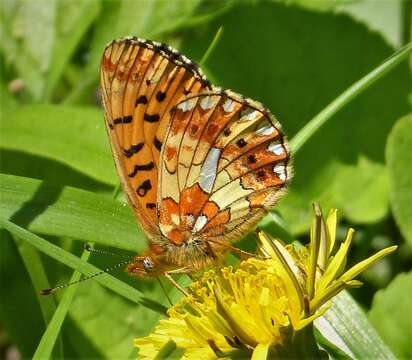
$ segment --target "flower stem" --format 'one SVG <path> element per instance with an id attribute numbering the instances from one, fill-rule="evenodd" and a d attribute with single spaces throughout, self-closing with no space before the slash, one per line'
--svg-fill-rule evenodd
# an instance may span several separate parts
<path id="1" fill-rule="evenodd" d="M 216 33 L 213 39 L 203 56 L 199 63 L 200 66 L 204 65 L 207 61 L 212 53 L 216 47 L 222 35 L 223 31 L 223 27 L 221 26 Z"/>
<path id="2" fill-rule="evenodd" d="M 360 94 L 376 81 L 382 77 L 391 70 L 408 57 L 412 50 L 412 41 L 401 48 L 384 61 L 384 62 L 362 78 L 353 84 L 346 90 L 336 98 L 319 113 L 306 124 L 293 138 L 290 142 L 293 153 L 298 152 L 303 145 L 316 133 L 318 129 L 322 126 L 336 113 L 358 95 Z"/>

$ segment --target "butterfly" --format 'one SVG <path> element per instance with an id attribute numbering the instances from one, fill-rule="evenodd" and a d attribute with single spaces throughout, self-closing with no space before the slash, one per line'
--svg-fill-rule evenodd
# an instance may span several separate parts
<path id="1" fill-rule="evenodd" d="M 292 173 L 289 147 L 280 125 L 271 113 L 260 104 L 234 92 L 214 87 L 196 64 L 173 48 L 164 44 L 134 37 L 126 37 L 109 43 L 104 51 L 101 63 L 101 92 L 107 130 L 117 170 L 123 189 L 148 240 L 148 250 L 134 258 L 127 268 L 128 273 L 137 276 L 157 276 L 171 271 L 187 273 L 198 271 L 221 259 L 233 243 L 254 226 L 281 197 Z"/>

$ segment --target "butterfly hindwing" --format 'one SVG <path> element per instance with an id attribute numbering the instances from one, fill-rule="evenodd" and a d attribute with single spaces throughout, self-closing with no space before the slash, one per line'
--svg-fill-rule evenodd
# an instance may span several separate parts
<path id="1" fill-rule="evenodd" d="M 273 205 L 282 194 L 282 190 L 291 176 L 289 148 L 279 124 L 270 113 L 259 104 L 229 91 L 212 91 L 190 96 L 176 105 L 166 137 L 159 167 L 159 224 L 161 231 L 172 243 L 181 244 L 191 236 L 197 235 L 206 240 L 215 239 L 230 241 L 237 237 L 246 228 L 260 219 L 269 207 Z"/>

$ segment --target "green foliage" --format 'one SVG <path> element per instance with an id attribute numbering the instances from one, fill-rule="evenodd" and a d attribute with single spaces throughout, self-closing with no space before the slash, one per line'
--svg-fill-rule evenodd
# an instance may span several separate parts
<path id="1" fill-rule="evenodd" d="M 309 134 L 308 140 L 295 155 L 295 178 L 287 196 L 261 224 L 264 228 L 288 241 L 307 234 L 311 203 L 316 200 L 325 208 L 338 207 L 346 221 L 358 227 L 365 236 L 356 243 L 355 257 L 362 257 L 383 238 L 403 246 L 402 253 L 385 262 L 387 275 L 402 272 L 411 258 L 412 231 L 411 188 L 412 120 L 408 112 L 407 97 L 410 90 L 410 68 L 403 62 L 383 78 L 384 70 L 359 88 L 354 88 L 350 103 L 331 118 L 340 108 L 331 102 L 355 82 L 374 69 L 395 50 L 387 41 L 410 31 L 392 20 L 378 23 L 381 10 L 402 11 L 397 4 L 372 9 L 363 1 L 338 1 L 328 4 L 317 1 L 168 1 L 53 1 L 6 0 L 0 3 L 0 171 L 0 331 L 6 331 L 6 340 L 0 337 L 0 350 L 13 343 L 24 358 L 80 358 L 123 358 L 136 356 L 132 338 L 151 332 L 167 302 L 164 294 L 156 282 L 143 282 L 120 275 L 121 280 L 105 275 L 45 298 L 38 295 L 39 290 L 88 275 L 118 261 L 90 256 L 97 267 L 87 263 L 87 255 L 81 256 L 83 243 L 94 242 L 98 248 L 109 247 L 135 253 L 145 248 L 144 236 L 123 198 L 113 200 L 112 192 L 118 182 L 98 101 L 99 63 L 104 45 L 112 39 L 127 35 L 134 35 L 170 43 L 195 60 L 201 60 L 219 28 L 223 28 L 204 60 L 203 69 L 214 83 L 260 101 L 277 116 L 291 140 L 313 118 L 331 103 L 334 110 L 326 115 L 325 125 Z M 408 357 L 407 336 L 411 322 L 401 315 L 410 313 L 411 303 L 407 297 L 410 274 L 401 275 L 374 299 L 370 319 L 390 347 L 384 345 L 355 302 L 348 297 L 344 302 L 352 315 L 354 333 L 344 328 L 348 318 L 337 305 L 326 320 L 352 357 L 363 357 L 372 346 L 380 357 L 391 357 L 391 349 L 398 356 Z M 368 282 L 366 298 L 359 299 L 366 308 L 376 289 Z M 162 351 L 178 358 L 182 355 L 172 343 Z M 323 333 L 326 350 L 337 345 Z M 180 296 L 168 283 L 167 290 L 173 300 Z M 251 236 L 239 244 L 251 250 Z M 358 10 L 368 7 L 368 16 Z"/>
<path id="2" fill-rule="evenodd" d="M 412 173 L 411 169 L 412 159 L 412 115 L 408 115 L 398 120 L 391 132 L 388 138 L 386 150 L 386 157 L 388 166 L 391 201 L 394 215 L 398 225 L 406 240 L 412 245 Z"/>
<path id="3" fill-rule="evenodd" d="M 378 291 L 375 296 L 369 316 L 370 320 L 374 325 L 384 340 L 391 348 L 398 358 L 403 359 L 407 359 L 412 357 L 412 349 L 410 345 L 411 323 L 412 319 L 410 294 L 412 293 L 412 272 L 398 275 L 386 289 Z"/>
<path id="4" fill-rule="evenodd" d="M 265 2 L 251 6 L 242 2 L 229 12 L 185 35 L 182 48 L 195 59 L 200 59 L 209 41 L 220 26 L 224 26 L 224 35 L 206 65 L 207 72 L 213 80 L 223 87 L 233 89 L 262 102 L 278 117 L 290 139 L 300 129 L 321 109 L 354 82 L 391 54 L 392 50 L 378 34 L 372 32 L 346 15 L 313 12 L 297 7 Z M 289 196 L 280 204 L 280 211 L 294 233 L 306 232 L 310 216 L 310 204 L 315 200 L 320 200 L 324 208 L 339 207 L 351 221 L 358 223 L 371 223 L 382 219 L 388 211 L 388 189 L 384 171 L 384 146 L 386 137 L 394 121 L 407 111 L 406 97 L 409 91 L 408 69 L 406 64 L 402 64 L 399 68 L 356 99 L 333 119 L 318 131 L 295 157 L 295 176 Z"/>
<path id="5" fill-rule="evenodd" d="M 31 231 L 42 234 L 57 236 L 69 237 L 86 242 L 90 241 L 127 250 L 136 251 L 144 247 L 143 233 L 137 226 L 130 209 L 126 204 L 113 200 L 109 197 L 78 189 L 67 187 L 55 187 L 34 179 L 1 174 L 2 200 L 0 204 L 0 218 L 9 219 L 18 224 L 26 227 Z"/>
<path id="6" fill-rule="evenodd" d="M 101 111 L 95 107 L 73 107 L 57 105 L 30 105 L 21 107 L 11 112 L 6 111 L 7 121 L 2 121 L 0 127 L 2 148 L 10 150 L 21 151 L 60 162 L 98 181 L 112 185 L 117 183 L 117 176 L 112 165 L 113 161 L 106 138 L 106 130 L 101 118 Z M 70 126 L 67 125 L 70 120 Z"/>

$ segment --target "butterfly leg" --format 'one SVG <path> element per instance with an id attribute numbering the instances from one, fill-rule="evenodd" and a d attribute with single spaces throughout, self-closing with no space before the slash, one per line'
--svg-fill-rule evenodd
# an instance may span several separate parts
<path id="1" fill-rule="evenodd" d="M 223 246 L 240 255 L 241 259 L 246 259 L 250 257 L 253 257 L 261 259 L 268 259 L 268 257 L 263 257 L 240 249 L 236 247 L 226 243 L 218 241 L 219 240 L 208 240 L 208 242 L 210 242 L 218 244 Z"/>
<path id="2" fill-rule="evenodd" d="M 177 289 L 183 293 L 186 297 L 189 296 L 189 293 L 180 285 L 173 279 L 172 274 L 171 276 L 172 271 L 170 272 L 164 272 L 164 274 L 163 274 Z M 178 269 L 176 270 L 180 270 L 182 269 Z M 175 273 L 178 271 L 174 271 Z"/>

